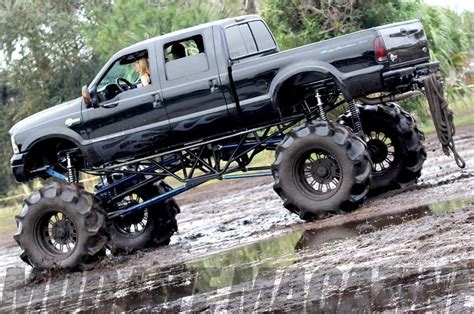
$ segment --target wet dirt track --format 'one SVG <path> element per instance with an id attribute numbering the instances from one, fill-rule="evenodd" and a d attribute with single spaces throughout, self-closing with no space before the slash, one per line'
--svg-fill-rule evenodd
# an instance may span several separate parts
<path id="1" fill-rule="evenodd" d="M 442 309 L 474 311 L 473 263 L 474 256 L 474 126 L 458 130 L 456 146 L 468 164 L 465 170 L 459 170 L 451 159 L 443 155 L 435 138 L 430 135 L 425 143 L 429 154 L 420 183 L 403 191 L 394 191 L 369 200 L 359 209 L 348 214 L 308 223 L 287 212 L 272 189 L 271 178 L 220 182 L 183 194 L 178 200 L 183 211 L 178 217 L 179 233 L 173 237 L 170 246 L 120 257 L 107 257 L 97 269 L 87 273 L 55 274 L 37 283 L 26 278 L 30 272 L 18 258 L 19 250 L 10 242 L 2 241 L 0 268 L 0 291 L 3 291 L 0 312 L 15 308 L 21 310 L 95 310 L 99 312 L 128 310 L 147 311 L 153 310 L 212 311 L 221 309 L 266 310 L 362 310 L 370 306 L 375 310 L 424 310 Z"/>

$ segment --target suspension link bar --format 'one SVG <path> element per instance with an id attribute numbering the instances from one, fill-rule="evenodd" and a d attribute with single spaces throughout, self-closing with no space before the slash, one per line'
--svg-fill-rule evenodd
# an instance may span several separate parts
<path id="1" fill-rule="evenodd" d="M 114 166 L 101 169 L 94 169 L 89 172 L 97 174 L 124 174 L 128 176 L 98 190 L 95 195 L 103 198 L 106 205 L 127 196 L 145 186 L 167 177 L 171 177 L 185 184 L 179 188 L 167 192 L 152 198 L 142 203 L 110 213 L 109 218 L 122 217 L 144 209 L 152 205 L 170 198 L 212 179 L 231 179 L 271 176 L 270 166 L 260 167 L 246 167 L 260 151 L 267 149 L 274 149 L 283 138 L 287 130 L 306 118 L 300 116 L 299 119 L 294 118 L 290 121 L 264 128 L 250 130 L 233 136 L 237 142 L 212 146 L 207 142 L 200 145 L 194 144 L 179 150 L 152 156 L 146 159 L 142 158 L 137 160 L 121 164 L 121 167 Z M 231 173 L 240 171 L 252 173 L 229 175 Z M 145 165 L 146 169 L 138 170 Z M 149 178 L 141 179 L 146 176 L 152 176 Z M 227 141 L 232 137 L 226 137 Z M 273 129 L 276 125 L 277 131 Z M 200 170 L 199 174 L 196 170 Z"/>

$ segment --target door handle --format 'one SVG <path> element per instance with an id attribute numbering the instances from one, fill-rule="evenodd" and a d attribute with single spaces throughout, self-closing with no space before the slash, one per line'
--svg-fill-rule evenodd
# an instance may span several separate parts
<path id="1" fill-rule="evenodd" d="M 210 78 L 209 83 L 210 92 L 213 93 L 217 91 L 218 91 L 219 87 L 217 79 L 211 79 Z"/>
<path id="2" fill-rule="evenodd" d="M 114 102 L 102 104 L 101 105 L 102 108 L 109 109 L 117 107 L 119 103 L 119 101 L 115 101 L 117 102 Z"/>
<path id="3" fill-rule="evenodd" d="M 145 96 L 141 98 L 141 101 L 146 102 L 150 102 L 154 101 L 154 97 L 151 95 L 147 96 Z"/>
<path id="4" fill-rule="evenodd" d="M 159 94 L 158 93 L 153 95 L 153 108 L 156 109 L 162 107 L 162 104 L 161 99 Z"/>

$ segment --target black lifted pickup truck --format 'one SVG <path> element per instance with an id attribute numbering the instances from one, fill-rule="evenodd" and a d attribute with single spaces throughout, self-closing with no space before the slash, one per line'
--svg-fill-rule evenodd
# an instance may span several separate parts
<path id="1" fill-rule="evenodd" d="M 342 213 L 358 206 L 369 193 L 375 194 L 411 184 L 419 177 L 426 154 L 422 144 L 423 136 L 411 115 L 393 102 L 426 92 L 432 110 L 437 112 L 435 122 L 449 127 L 438 130 L 447 153 L 452 147 L 452 117 L 446 108 L 440 83 L 438 62 L 430 62 L 427 38 L 421 23 L 415 20 L 382 26 L 281 52 L 267 25 L 259 16 L 251 15 L 217 21 L 149 39 L 119 51 L 103 67 L 89 85 L 84 87 L 81 97 L 36 114 L 16 124 L 10 131 L 14 152 L 11 163 L 15 178 L 21 183 L 36 177 L 56 179 L 28 197 L 17 219 L 19 228 L 15 238 L 23 250 L 22 259 L 36 268 L 84 269 L 92 267 L 108 247 L 113 252 L 127 252 L 146 247 L 168 243 L 177 226 L 175 217 L 180 209 L 172 197 L 209 180 L 274 175 L 274 189 L 282 199 L 284 206 L 304 219 L 314 219 L 330 213 Z M 98 181 L 94 194 L 86 192 L 80 184 L 79 172 L 97 175 Z M 273 165 L 252 166 L 253 157 L 265 150 L 276 150 Z M 336 122 L 329 121 L 327 112 L 344 105 L 348 113 L 341 115 Z M 168 177 L 183 184 L 172 187 L 164 182 Z"/>

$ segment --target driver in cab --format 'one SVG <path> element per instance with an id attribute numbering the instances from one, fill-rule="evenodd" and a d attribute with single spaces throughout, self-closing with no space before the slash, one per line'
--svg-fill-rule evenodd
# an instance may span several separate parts
<path id="1" fill-rule="evenodd" d="M 146 86 L 151 84 L 151 80 L 149 67 L 148 60 L 145 58 L 141 58 L 136 61 L 134 66 L 135 68 L 136 73 L 139 75 L 141 83 L 136 85 L 138 86 L 136 87 Z"/>

